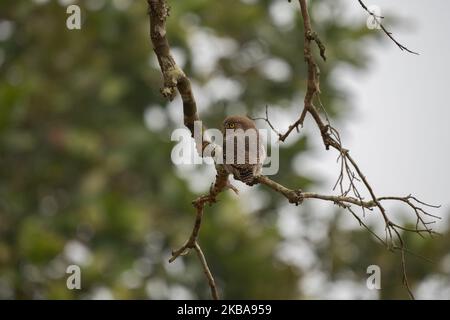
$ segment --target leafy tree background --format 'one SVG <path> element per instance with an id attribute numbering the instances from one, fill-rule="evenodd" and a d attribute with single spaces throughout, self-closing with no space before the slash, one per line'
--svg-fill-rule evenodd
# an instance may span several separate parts
<path id="1" fill-rule="evenodd" d="M 192 254 L 169 265 L 170 249 L 180 246 L 189 233 L 195 216 L 190 202 L 210 187 L 215 169 L 206 165 L 174 166 L 169 158 L 176 142 L 170 140 L 172 130 L 183 126 L 180 99 L 168 104 L 160 95 L 161 77 L 150 43 L 146 1 L 77 1 L 82 10 L 82 29 L 71 31 L 66 28 L 66 3 L 62 1 L 6 1 L 0 4 L 0 298 L 67 299 L 98 298 L 209 298 L 209 291 L 196 257 Z M 244 194 L 239 198 L 228 192 L 220 195 L 220 202 L 206 210 L 200 240 L 224 298 L 268 298 L 281 299 L 346 297 L 357 298 L 407 298 L 407 293 L 401 284 L 400 259 L 380 245 L 364 230 L 342 224 L 345 213 L 330 206 L 304 205 L 300 207 L 287 206 L 284 199 L 258 186 L 251 189 L 239 184 Z M 184 0 L 173 2 L 167 32 L 177 60 L 192 79 L 202 119 L 211 127 L 218 127 L 226 115 L 235 113 L 261 115 L 268 104 L 274 120 L 290 119 L 300 111 L 304 91 L 306 67 L 303 61 L 302 25 L 297 4 L 284 1 L 218 1 Z M 328 61 L 321 64 L 322 101 L 333 120 L 343 127 L 352 105 L 347 91 L 335 81 L 334 73 L 342 65 L 364 70 L 371 58 L 364 44 L 383 36 L 366 28 L 365 23 L 349 25 L 343 22 L 341 1 L 316 0 L 311 3 L 314 27 L 327 47 Z M 442 237 L 431 239 L 407 235 L 408 248 L 431 259 L 433 263 L 412 256 L 408 257 L 409 280 L 414 288 L 437 282 L 443 295 L 450 295 L 448 246 L 450 233 L 445 231 Z M 292 136 L 280 151 L 280 172 L 273 178 L 287 185 L 313 190 L 320 182 L 302 169 L 300 157 L 311 150 L 310 133 Z M 366 267 L 377 263 L 382 269 L 382 291 L 371 291 L 366 288 Z M 82 268 L 82 290 L 66 289 L 66 266 L 77 263 Z M 320 15 L 320 7 L 329 6 L 329 16 Z"/>

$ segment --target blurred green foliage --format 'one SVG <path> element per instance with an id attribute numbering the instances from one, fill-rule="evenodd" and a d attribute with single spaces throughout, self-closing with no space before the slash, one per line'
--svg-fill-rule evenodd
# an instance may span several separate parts
<path id="1" fill-rule="evenodd" d="M 201 165 L 193 166 L 187 174 L 171 163 L 170 154 L 175 143 L 170 140 L 171 131 L 183 125 L 180 100 L 168 104 L 160 95 L 161 76 L 149 41 L 149 25 L 145 1 L 78 1 L 82 14 L 82 30 L 68 30 L 65 26 L 67 16 L 64 1 L 6 1 L 0 4 L 0 298 L 69 299 L 94 298 L 209 298 L 209 291 L 196 257 L 189 255 L 169 265 L 170 250 L 183 243 L 190 231 L 194 215 L 190 202 L 207 189 L 214 176 Z M 329 287 L 348 280 L 360 289 L 350 297 L 378 297 L 365 291 L 366 266 L 379 263 L 383 271 L 381 298 L 407 298 L 402 286 L 399 259 L 375 242 L 365 230 L 346 231 L 338 226 L 343 213 L 332 208 L 325 210 L 326 219 L 315 216 L 321 209 L 306 205 L 302 208 L 287 208 L 282 198 L 260 187 L 255 187 L 257 209 L 253 209 L 228 192 L 220 196 L 220 202 L 206 212 L 200 240 L 224 298 L 264 298 L 283 299 L 328 297 Z M 263 114 L 265 105 L 273 106 L 272 113 L 299 112 L 305 85 L 301 20 L 297 3 L 284 1 L 220 1 L 184 0 L 171 2 L 171 15 L 168 21 L 168 36 L 177 58 L 193 81 L 202 118 L 210 127 L 218 127 L 225 115 L 233 113 Z M 380 34 L 366 29 L 364 24 L 347 24 L 341 18 L 344 8 L 339 1 L 312 1 L 312 17 L 321 21 L 314 26 L 327 48 L 328 63 L 320 62 L 322 82 L 322 101 L 331 117 L 339 118 L 349 111 L 347 94 L 333 76 L 341 66 L 363 69 L 369 60 L 364 43 Z M 431 274 L 449 276 L 441 261 L 448 252 L 449 234 L 438 240 L 408 238 L 411 251 L 425 252 L 435 263 L 409 258 L 410 281 L 414 287 Z M 291 139 L 281 150 L 280 172 L 274 178 L 287 185 L 308 188 L 319 182 L 307 172 L 298 173 L 291 169 L 297 156 L 310 150 L 308 135 Z M 66 267 L 71 264 L 79 264 L 82 271 L 82 290 L 66 289 Z M 301 230 L 288 237 L 280 229 L 280 216 L 287 210 L 293 211 Z M 302 265 L 304 251 L 299 251 L 296 258 L 284 253 L 285 248 L 304 248 L 313 261 L 309 266 Z M 205 180 L 201 187 L 193 185 L 193 180 Z M 312 290 L 304 288 L 307 281 L 311 282 Z M 225 85 L 231 83 L 232 90 L 225 90 Z M 320 11 L 327 6 L 327 16 Z"/>

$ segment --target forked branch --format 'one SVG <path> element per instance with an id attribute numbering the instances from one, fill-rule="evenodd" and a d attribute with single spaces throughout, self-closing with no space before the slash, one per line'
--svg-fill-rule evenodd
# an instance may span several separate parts
<path id="1" fill-rule="evenodd" d="M 306 0 L 299 0 L 303 20 L 304 32 L 304 56 L 307 66 L 307 87 L 302 111 L 299 118 L 290 126 L 284 134 L 280 134 L 269 120 L 267 108 L 265 118 L 263 118 L 278 135 L 280 141 L 284 141 L 296 128 L 302 127 L 307 114 L 311 115 L 321 135 L 326 151 L 331 147 L 338 151 L 341 170 L 334 188 L 335 190 L 339 185 L 340 195 L 336 196 L 321 195 L 313 193 L 302 192 L 301 190 L 291 190 L 265 177 L 260 177 L 259 182 L 282 194 L 292 203 L 298 205 L 306 199 L 318 199 L 332 202 L 349 210 L 356 219 L 390 249 L 397 249 L 401 251 L 403 281 L 411 298 L 414 298 L 408 280 L 406 272 L 405 245 L 401 235 L 401 231 L 415 232 L 420 235 L 424 233 L 431 235 L 436 234 L 430 226 L 435 220 L 428 221 L 424 218 L 440 219 L 423 208 L 438 208 L 439 206 L 429 205 L 410 195 L 405 197 L 377 197 L 372 187 L 355 160 L 351 156 L 349 150 L 342 146 L 340 134 L 331 124 L 325 113 L 325 121 L 314 104 L 314 100 L 318 102 L 322 110 L 325 110 L 320 101 L 320 81 L 319 77 L 320 71 L 312 53 L 311 42 L 315 41 L 319 46 L 321 56 L 323 57 L 324 48 L 312 28 L 307 6 Z M 393 222 L 389 217 L 385 208 L 382 203 L 388 200 L 402 202 L 415 212 L 416 218 L 416 228 L 408 228 Z M 370 230 L 355 213 L 352 208 L 352 204 L 363 210 L 377 208 L 385 221 L 386 240 L 384 241 Z M 368 9 L 361 0 L 358 0 L 362 7 L 379 23 L 382 30 L 402 49 L 411 53 L 415 53 L 399 43 L 384 27 L 377 16 Z M 370 195 L 371 200 L 365 202 L 356 184 L 361 183 Z M 343 186 L 347 180 L 349 186 Z"/>
<path id="2" fill-rule="evenodd" d="M 359 3 L 364 10 L 371 16 L 375 23 L 385 34 L 387 36 L 403 51 L 406 51 L 412 54 L 418 55 L 418 53 L 411 50 L 405 46 L 400 43 L 400 42 L 396 40 L 392 33 L 393 32 L 388 31 L 385 27 L 381 22 L 381 20 L 385 17 L 379 16 L 377 15 L 368 8 L 362 0 L 358 0 Z"/>
<path id="3" fill-rule="evenodd" d="M 338 151 L 341 171 L 334 188 L 339 188 L 340 195 L 325 195 L 299 190 L 292 190 L 264 176 L 257 177 L 258 182 L 281 194 L 291 203 L 298 205 L 309 199 L 328 201 L 348 210 L 357 220 L 360 225 L 365 228 L 382 243 L 392 250 L 401 250 L 403 281 L 411 297 L 414 298 L 408 282 L 405 257 L 406 247 L 401 235 L 403 231 L 414 232 L 420 235 L 427 234 L 431 235 L 436 234 L 430 226 L 438 217 L 428 212 L 427 209 L 440 207 L 425 203 L 410 195 L 403 197 L 388 196 L 384 197 L 378 197 L 355 160 L 351 157 L 348 149 L 343 148 L 339 133 L 331 124 L 327 116 L 323 119 L 314 103 L 316 101 L 323 111 L 325 110 L 320 101 L 320 71 L 312 52 L 311 43 L 316 43 L 320 55 L 325 62 L 325 47 L 312 28 L 307 6 L 306 0 L 299 0 L 304 28 L 304 56 L 307 66 L 307 87 L 302 111 L 298 120 L 293 123 L 284 134 L 278 132 L 270 121 L 267 106 L 265 118 L 256 118 L 266 121 L 278 136 L 280 141 L 284 141 L 294 130 L 299 130 L 308 114 L 312 117 L 319 131 L 326 149 L 332 148 Z M 183 102 L 184 125 L 189 128 L 194 138 L 195 124 L 199 119 L 195 100 L 188 77 L 184 73 L 176 64 L 170 52 L 170 48 L 166 36 L 165 22 L 169 14 L 169 8 L 165 0 L 147 0 L 149 5 L 150 27 L 150 34 L 154 49 L 160 66 L 164 81 L 164 85 L 160 92 L 171 101 L 175 96 L 177 90 L 180 94 Z M 192 249 L 196 251 L 209 285 L 213 299 L 219 299 L 218 291 L 213 277 L 198 241 L 205 204 L 213 204 L 220 193 L 228 188 L 236 190 L 229 182 L 228 174 L 222 165 L 216 164 L 216 179 L 208 195 L 203 196 L 192 202 L 196 211 L 196 219 L 190 236 L 182 247 L 172 252 L 171 262 Z M 414 211 L 416 218 L 415 228 L 408 228 L 392 221 L 389 217 L 383 205 L 387 201 L 396 201 L 404 204 Z M 386 235 L 384 240 L 369 228 L 355 212 L 354 207 L 362 208 L 363 213 L 368 210 L 378 209 L 385 222 Z M 207 146 L 212 145 L 206 137 L 202 136 L 196 143 L 197 149 L 202 157 Z M 370 196 L 370 200 L 364 200 L 358 189 L 358 183 L 362 184 Z M 382 26 L 383 31 L 403 50 L 414 53 L 397 42 L 387 30 Z M 364 9 L 370 13 L 374 18 L 380 19 L 367 9 L 363 2 L 359 0 Z M 202 134 L 205 128 L 201 128 Z M 344 185 L 348 180 L 348 186 Z"/>
<path id="4" fill-rule="evenodd" d="M 177 65 L 171 53 L 168 41 L 166 35 L 166 29 L 165 22 L 170 13 L 170 9 L 165 0 L 147 0 L 148 4 L 150 21 L 150 35 L 153 46 L 164 80 L 164 85 L 161 91 L 162 95 L 171 101 L 176 95 L 176 89 L 180 93 L 183 103 L 184 124 L 191 132 L 192 137 L 194 137 L 195 126 L 196 122 L 200 120 L 197 111 L 196 103 L 189 79 L 181 69 Z M 219 299 L 217 287 L 202 250 L 198 242 L 198 237 L 203 215 L 204 205 L 207 203 L 211 204 L 215 202 L 217 195 L 225 189 L 230 188 L 235 189 L 230 184 L 228 180 L 228 175 L 221 165 L 216 166 L 217 171 L 216 180 L 207 196 L 203 196 L 194 201 L 193 204 L 196 210 L 196 220 L 191 235 L 184 245 L 179 249 L 172 252 L 172 256 L 169 261 L 172 262 L 178 257 L 186 253 L 191 249 L 195 249 L 209 284 L 211 291 L 212 299 Z M 195 140 L 198 152 L 202 155 L 206 147 L 212 143 L 203 135 L 204 129 L 201 127 L 202 137 Z"/>

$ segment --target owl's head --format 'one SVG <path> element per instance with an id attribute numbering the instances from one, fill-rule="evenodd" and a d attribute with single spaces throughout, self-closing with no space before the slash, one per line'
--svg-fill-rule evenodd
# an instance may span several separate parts
<path id="1" fill-rule="evenodd" d="M 241 129 L 245 131 L 249 129 L 256 129 L 255 123 L 249 118 L 245 116 L 229 116 L 224 120 L 223 125 L 223 131 L 230 130 L 234 130 Z"/>

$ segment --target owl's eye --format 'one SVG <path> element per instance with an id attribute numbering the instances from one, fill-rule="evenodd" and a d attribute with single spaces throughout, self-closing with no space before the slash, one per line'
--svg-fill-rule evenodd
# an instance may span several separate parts
<path id="1" fill-rule="evenodd" d="M 233 123 L 231 123 L 227 126 L 231 129 L 234 129 L 235 128 L 235 124 Z"/>

